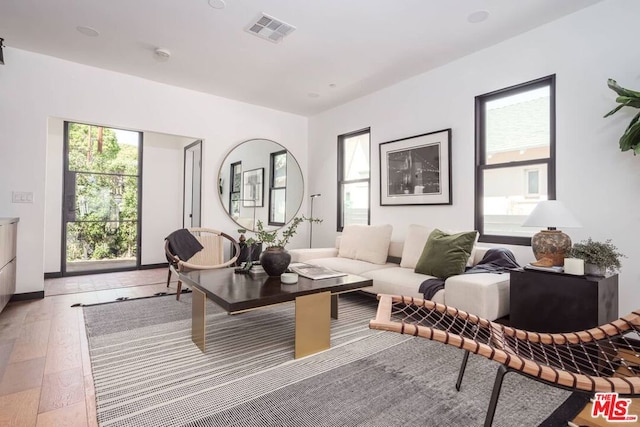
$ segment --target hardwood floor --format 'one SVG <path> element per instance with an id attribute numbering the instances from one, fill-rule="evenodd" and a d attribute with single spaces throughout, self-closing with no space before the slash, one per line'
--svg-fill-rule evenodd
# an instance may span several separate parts
<path id="1" fill-rule="evenodd" d="M 116 274 L 124 287 L 118 288 L 113 276 L 108 277 L 109 285 L 112 289 L 97 291 L 93 290 L 102 275 L 72 277 L 67 284 L 64 279 L 50 279 L 56 282 L 46 281 L 46 288 L 56 290 L 51 286 L 58 285 L 66 292 L 77 289 L 79 293 L 47 296 L 43 299 L 10 303 L 0 315 L 0 427 L 34 426 L 71 427 L 97 426 L 95 395 L 83 318 L 82 307 L 70 307 L 76 303 L 91 304 L 101 302 L 113 301 L 120 297 L 132 298 L 152 295 L 167 290 L 165 282 L 157 283 L 157 277 L 166 277 L 166 269 L 159 269 Z M 589 403 L 580 414 L 568 425 L 600 427 L 610 425 L 601 418 L 594 420 L 590 415 L 591 406 Z M 633 399 L 631 414 L 640 414 L 640 399 Z M 172 282 L 169 292 L 176 292 L 176 283 Z M 141 283 L 155 282 L 147 285 L 132 286 L 136 282 Z M 88 283 L 87 289 L 82 287 L 81 283 Z"/>
<path id="2" fill-rule="evenodd" d="M 113 289 L 98 291 L 77 287 L 79 293 L 62 295 L 47 296 L 43 299 L 10 303 L 0 314 L 0 427 L 18 426 L 70 426 L 74 427 L 97 426 L 94 389 L 82 311 L 82 307 L 70 307 L 76 303 L 92 303 L 112 301 L 119 297 L 141 297 L 168 290 L 164 282 L 147 285 L 131 286 L 132 282 L 143 283 L 151 277 L 166 277 L 166 269 L 158 269 L 155 275 L 147 271 L 121 273 L 124 287 L 118 288 L 113 282 L 113 274 L 109 279 L 109 284 Z M 100 280 L 100 275 L 87 276 L 85 282 L 93 285 Z M 75 289 L 80 281 L 77 276 L 69 279 Z M 175 292 L 176 287 L 173 281 L 168 292 Z M 54 279 L 61 286 L 65 285 L 64 279 Z M 67 284 L 65 291 L 70 290 Z"/>

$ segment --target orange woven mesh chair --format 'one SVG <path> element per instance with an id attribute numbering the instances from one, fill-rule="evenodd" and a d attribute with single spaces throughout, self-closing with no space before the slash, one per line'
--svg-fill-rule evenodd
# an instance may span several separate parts
<path id="1" fill-rule="evenodd" d="M 176 255 L 171 252 L 168 240 L 165 240 L 165 250 L 169 264 L 167 283 L 168 288 L 172 273 L 178 275 L 178 279 L 176 299 L 179 300 L 182 289 L 182 283 L 179 277 L 178 273 L 199 270 L 215 269 L 222 268 L 233 265 L 236 261 L 240 252 L 240 248 L 238 242 L 232 237 L 220 231 L 207 228 L 190 228 L 188 230 L 200 243 L 204 248 L 187 260 L 182 260 Z M 224 241 L 229 240 L 234 247 L 231 253 L 235 255 L 229 260 L 224 262 Z"/>
<path id="2" fill-rule="evenodd" d="M 432 301 L 400 296 L 380 295 L 376 318 L 370 321 L 369 328 L 418 336 L 466 350 L 456 385 L 459 391 L 469 353 L 477 354 L 500 363 L 484 425 L 489 427 L 492 423 L 504 375 L 508 372 L 515 372 L 556 387 L 585 393 L 614 392 L 627 396 L 640 396 L 640 310 L 612 322 L 588 330 L 554 334 L 531 332 L 508 327 Z"/>

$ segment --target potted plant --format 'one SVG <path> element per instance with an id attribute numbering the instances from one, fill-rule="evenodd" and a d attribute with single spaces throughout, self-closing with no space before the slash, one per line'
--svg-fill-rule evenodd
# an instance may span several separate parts
<path id="1" fill-rule="evenodd" d="M 290 222 L 288 227 L 282 230 L 280 234 L 280 229 L 269 230 L 265 230 L 262 221 L 257 221 L 257 230 L 254 231 L 255 237 L 248 238 L 246 244 L 261 243 L 265 248 L 260 257 L 260 263 L 269 276 L 280 276 L 288 267 L 292 256 L 284 249 L 289 241 L 297 232 L 297 228 L 303 221 L 316 222 L 320 222 L 323 220 L 303 217 L 296 217 Z"/>
<path id="2" fill-rule="evenodd" d="M 604 118 L 611 116 L 619 110 L 626 106 L 634 108 L 640 108 L 640 92 L 626 89 L 618 85 L 616 81 L 612 79 L 608 79 L 608 87 L 614 91 L 619 95 L 615 100 L 620 104 L 605 115 Z M 640 152 L 640 111 L 633 118 L 619 141 L 621 151 L 633 150 L 634 155 L 639 154 Z"/>
<path id="3" fill-rule="evenodd" d="M 604 242 L 598 242 L 590 238 L 575 244 L 569 250 L 566 255 L 568 257 L 584 259 L 585 265 L 585 273 L 592 275 L 605 275 L 607 271 L 617 271 L 621 266 L 620 259 L 626 256 L 617 250 L 619 249 L 612 244 L 610 238 Z"/>

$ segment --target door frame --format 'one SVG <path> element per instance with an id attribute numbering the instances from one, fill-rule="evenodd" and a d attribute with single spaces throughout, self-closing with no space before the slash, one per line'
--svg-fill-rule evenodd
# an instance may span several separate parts
<path id="1" fill-rule="evenodd" d="M 200 164 L 198 170 L 199 171 L 198 178 L 200 184 L 197 196 L 199 200 L 199 210 L 198 214 L 199 224 L 195 227 L 200 227 L 202 223 L 202 152 L 203 148 L 201 138 L 184 147 L 183 158 L 183 209 L 182 213 L 183 223 L 183 228 L 189 228 L 185 222 L 186 198 L 185 189 L 187 181 L 187 170 L 186 166 L 187 156 L 187 152 L 192 150 L 194 147 L 199 146 L 200 158 Z M 191 209 L 193 206 L 194 195 L 193 190 L 193 167 L 191 177 L 192 182 L 191 189 L 192 193 L 191 198 Z M 190 219 L 193 220 L 193 210 L 192 210 Z M 192 228 L 194 225 L 190 225 Z"/>
<path id="2" fill-rule="evenodd" d="M 62 277 L 104 273 L 139 270 L 141 266 L 141 247 L 142 215 L 143 146 L 144 131 L 132 131 L 138 133 L 138 179 L 137 198 L 138 198 L 136 230 L 136 263 L 135 267 L 127 267 L 93 270 L 78 271 L 70 272 L 66 271 L 66 243 L 67 239 L 65 215 L 65 200 L 64 198 L 67 181 L 67 174 L 69 166 L 68 155 L 68 148 L 69 124 L 74 123 L 89 126 L 93 126 L 121 130 L 129 130 L 116 127 L 85 123 L 79 121 L 65 120 L 63 127 L 63 161 L 62 178 L 61 229 L 61 259 L 60 274 Z"/>

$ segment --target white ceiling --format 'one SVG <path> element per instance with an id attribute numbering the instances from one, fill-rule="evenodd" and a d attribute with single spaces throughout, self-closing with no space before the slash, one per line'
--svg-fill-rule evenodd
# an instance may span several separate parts
<path id="1" fill-rule="evenodd" d="M 224 9 L 211 8 L 207 0 L 0 0 L 0 37 L 4 38 L 6 46 L 40 53 L 173 85 L 308 116 L 380 89 L 516 35 L 598 2 L 594 0 L 228 0 Z M 298 28 L 278 45 L 244 32 L 245 27 L 262 12 Z M 489 11 L 489 18 L 482 23 L 470 24 L 467 19 L 470 14 L 482 10 Z M 88 37 L 75 30 L 79 26 L 89 26 L 99 31 L 99 37 Z M 154 54 L 156 47 L 171 51 L 171 59 L 161 62 Z M 5 67 L 12 67 L 8 48 L 5 52 Z"/>

